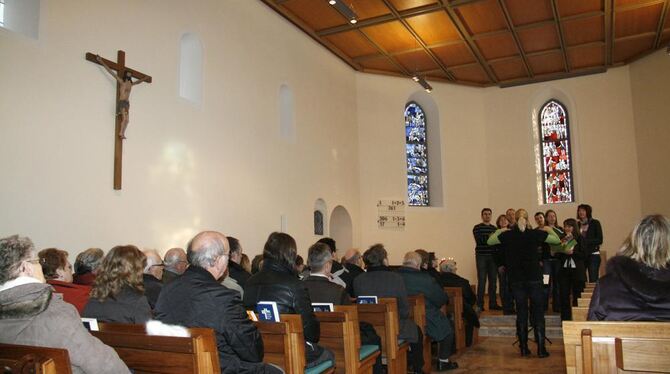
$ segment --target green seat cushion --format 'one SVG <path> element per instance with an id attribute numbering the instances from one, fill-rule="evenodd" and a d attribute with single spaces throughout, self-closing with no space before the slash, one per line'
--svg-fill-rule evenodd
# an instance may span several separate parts
<path id="1" fill-rule="evenodd" d="M 405 340 L 403 339 L 398 339 L 398 346 L 399 346 L 405 343 Z"/>
<path id="2" fill-rule="evenodd" d="M 360 347 L 359 360 L 362 360 L 366 358 L 379 350 L 379 346 L 375 345 L 364 345 Z"/>
<path id="3" fill-rule="evenodd" d="M 321 373 L 330 368 L 333 367 L 333 363 L 330 359 L 318 365 L 311 368 L 306 368 L 305 370 L 305 374 L 317 374 Z"/>

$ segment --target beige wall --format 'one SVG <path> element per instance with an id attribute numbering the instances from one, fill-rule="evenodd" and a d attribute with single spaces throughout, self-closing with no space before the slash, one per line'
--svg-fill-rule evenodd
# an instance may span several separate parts
<path id="1" fill-rule="evenodd" d="M 670 175 L 667 171 L 670 157 L 670 58 L 663 49 L 630 65 L 630 80 L 636 129 L 636 134 L 642 213 L 647 214 L 660 213 L 670 217 L 670 195 L 667 190 L 670 183 Z"/>
<path id="2" fill-rule="evenodd" d="M 42 1 L 41 35 L 38 41 L 0 28 L 0 163 L 3 177 L 0 186 L 0 237 L 15 233 L 32 237 L 37 247 L 56 246 L 76 253 L 92 245 L 107 249 L 114 245 L 128 243 L 161 249 L 184 245 L 195 232 L 208 228 L 237 236 L 249 254 L 260 253 L 269 232 L 280 229 L 281 215 L 286 217 L 287 231 L 297 238 L 301 254 L 314 241 L 312 215 L 315 199 L 324 198 L 330 213 L 338 204 L 345 207 L 353 219 L 353 242 L 359 244 L 358 186 L 355 78 L 352 70 L 259 1 L 194 1 L 186 7 L 179 1 L 58 1 Z M 153 76 L 154 82 L 133 88 L 131 117 L 124 148 L 123 191 L 112 190 L 114 106 L 114 81 L 99 67 L 83 59 L 87 50 L 115 60 L 116 49 L 126 50 L 128 65 Z M 179 41 L 183 32 L 197 32 L 204 47 L 204 89 L 202 105 L 194 105 L 178 97 Z M 292 145 L 279 137 L 278 93 L 281 83 L 287 83 L 294 92 L 297 143 Z"/>

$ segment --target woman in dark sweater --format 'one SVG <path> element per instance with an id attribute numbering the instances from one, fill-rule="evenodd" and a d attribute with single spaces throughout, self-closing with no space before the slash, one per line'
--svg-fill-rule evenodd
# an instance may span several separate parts
<path id="1" fill-rule="evenodd" d="M 603 236 L 601 224 L 598 220 L 592 218 L 592 207 L 587 204 L 579 204 L 577 212 L 577 219 L 579 228 L 579 232 L 582 238 L 581 242 L 585 253 L 585 266 L 587 267 L 589 282 L 594 282 L 598 281 L 600 264 L 601 263 L 600 248 L 603 242 Z"/>
<path id="2" fill-rule="evenodd" d="M 96 277 L 91 293 L 89 301 L 82 313 L 82 317 L 95 318 L 103 322 L 110 322 L 136 324 L 143 324 L 151 318 L 151 310 L 147 299 L 144 294 L 143 275 L 143 269 L 146 263 L 146 258 L 137 247 L 130 245 L 114 247 L 104 258 Z"/>
<path id="3" fill-rule="evenodd" d="M 585 255 L 581 243 L 582 239 L 578 232 L 577 223 L 575 219 L 568 219 L 564 221 L 564 236 L 561 241 L 561 250 L 555 253 L 555 256 L 558 260 L 558 282 L 560 290 L 561 320 L 572 320 L 571 307 L 577 304 L 577 300 L 580 296 L 584 288 L 585 279 L 584 260 Z M 572 291 L 572 299 L 569 297 Z"/>
<path id="4" fill-rule="evenodd" d="M 530 300 L 533 310 L 533 323 L 538 350 L 537 355 L 542 358 L 549 355 L 545 348 L 545 329 L 541 256 L 537 249 L 542 243 L 559 244 L 560 240 L 548 226 L 545 230 L 533 230 L 528 221 L 528 214 L 526 210 L 520 209 L 515 213 L 516 223 L 511 229 L 502 229 L 495 232 L 487 241 L 488 245 L 502 244 L 505 252 L 505 266 L 509 273 L 509 278 L 517 309 L 517 334 L 519 338 L 521 356 L 526 356 L 530 354 L 528 347 L 528 303 Z"/>

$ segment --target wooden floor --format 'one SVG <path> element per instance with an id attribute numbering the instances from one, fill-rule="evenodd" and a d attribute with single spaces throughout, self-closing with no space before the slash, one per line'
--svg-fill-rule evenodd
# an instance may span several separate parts
<path id="1" fill-rule="evenodd" d="M 547 344 L 547 349 L 550 354 L 548 358 L 541 359 L 536 356 L 536 346 L 534 342 L 529 342 L 529 347 L 533 354 L 529 357 L 520 357 L 517 346 L 512 346 L 515 338 L 499 337 L 480 337 L 479 343 L 465 350 L 464 354 L 456 355 L 452 358 L 459 363 L 459 369 L 446 372 L 449 373 L 525 373 L 560 374 L 566 373 L 563 341 L 559 339 L 552 339 L 553 344 Z"/>

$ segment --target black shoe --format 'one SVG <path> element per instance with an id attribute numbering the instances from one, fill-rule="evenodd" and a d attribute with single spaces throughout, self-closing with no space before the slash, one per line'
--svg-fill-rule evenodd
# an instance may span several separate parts
<path id="1" fill-rule="evenodd" d="M 525 344 L 520 344 L 519 349 L 520 347 L 520 352 L 521 356 L 529 356 L 531 353 L 527 345 L 527 343 Z"/>
<path id="2" fill-rule="evenodd" d="M 437 369 L 437 371 L 445 371 L 457 369 L 459 367 L 457 362 L 454 361 L 444 362 L 438 360 Z"/>
<path id="3" fill-rule="evenodd" d="M 493 306 L 489 306 L 489 309 L 492 310 L 502 310 L 504 309 L 500 306 L 495 304 Z"/>

